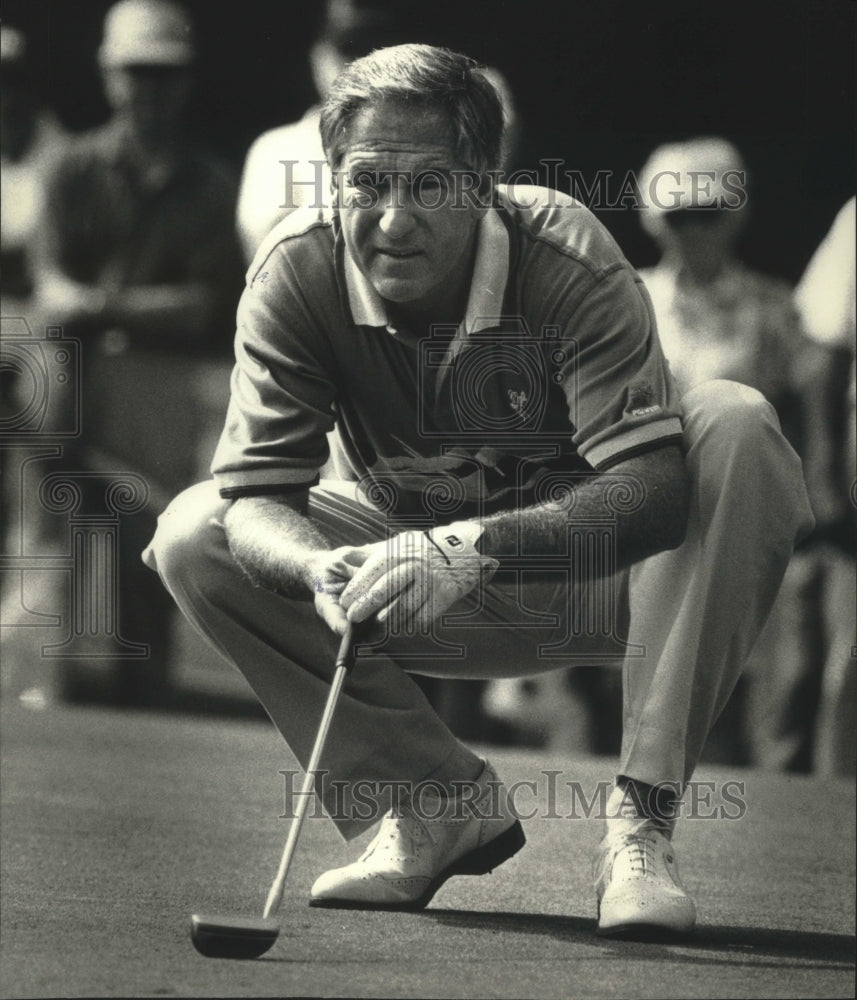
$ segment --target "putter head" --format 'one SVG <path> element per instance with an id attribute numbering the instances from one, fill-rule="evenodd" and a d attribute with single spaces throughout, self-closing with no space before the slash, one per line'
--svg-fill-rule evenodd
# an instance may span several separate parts
<path id="1" fill-rule="evenodd" d="M 196 950 L 205 957 L 231 959 L 252 959 L 260 956 L 269 950 L 278 938 L 280 924 L 276 918 L 253 918 L 200 914 L 194 914 L 191 918 L 191 939 Z"/>

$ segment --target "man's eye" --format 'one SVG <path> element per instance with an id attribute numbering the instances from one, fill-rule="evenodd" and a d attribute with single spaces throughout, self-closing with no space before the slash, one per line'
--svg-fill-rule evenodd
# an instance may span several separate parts
<path id="1" fill-rule="evenodd" d="M 382 179 L 377 171 L 370 171 L 366 170 L 357 172 L 348 178 L 348 184 L 352 187 L 369 191 L 377 190 L 382 184 Z"/>
<path id="2" fill-rule="evenodd" d="M 344 179 L 346 203 L 362 209 L 374 208 L 378 203 L 383 180 L 377 171 L 361 170 L 353 173 L 347 173 Z"/>
<path id="3" fill-rule="evenodd" d="M 415 176 L 412 185 L 412 189 L 415 200 L 424 205 L 431 207 L 437 205 L 446 198 L 449 190 L 449 182 L 446 176 L 437 171 L 429 170 L 420 173 Z"/>

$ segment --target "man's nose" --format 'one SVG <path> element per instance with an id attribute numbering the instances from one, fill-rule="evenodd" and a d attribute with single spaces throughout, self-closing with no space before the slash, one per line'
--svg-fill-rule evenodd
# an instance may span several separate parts
<path id="1" fill-rule="evenodd" d="M 414 207 L 411 202 L 410 193 L 406 186 L 401 185 L 391 185 L 391 189 L 382 203 L 382 210 L 379 222 L 379 226 L 382 232 L 391 239 L 399 239 L 407 235 L 414 226 Z"/>

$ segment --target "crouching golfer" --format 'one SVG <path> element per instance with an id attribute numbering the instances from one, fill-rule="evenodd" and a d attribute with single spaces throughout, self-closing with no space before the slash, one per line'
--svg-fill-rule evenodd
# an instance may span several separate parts
<path id="1" fill-rule="evenodd" d="M 696 908 L 679 880 L 671 838 L 681 793 L 771 606 L 794 544 L 812 523 L 797 457 L 780 434 L 773 409 L 757 391 L 729 382 L 708 383 L 679 399 L 660 348 L 648 296 L 609 234 L 583 206 L 552 190 L 501 185 L 496 174 L 503 123 L 500 101 L 476 63 L 444 49 L 411 45 L 380 50 L 351 64 L 339 78 L 320 118 L 324 150 L 335 177 L 333 210 L 300 209 L 273 230 L 256 255 L 239 309 L 231 404 L 213 465 L 214 480 L 184 493 L 166 511 L 146 557 L 199 633 L 244 674 L 296 757 L 306 766 L 346 620 L 372 622 L 372 632 L 348 680 L 329 736 L 320 795 L 347 841 L 383 815 L 393 787 L 399 792 L 370 847 L 357 861 L 319 876 L 310 894 L 313 905 L 419 909 L 451 874 L 487 872 L 517 851 L 525 838 L 492 767 L 455 738 L 432 709 L 408 672 L 451 677 L 513 676 L 617 657 L 625 661 L 623 746 L 597 866 L 598 929 L 604 934 L 693 928 Z M 357 485 L 350 492 L 318 485 L 334 427 L 342 476 Z M 408 788 L 434 788 L 435 805 L 418 807 Z"/>

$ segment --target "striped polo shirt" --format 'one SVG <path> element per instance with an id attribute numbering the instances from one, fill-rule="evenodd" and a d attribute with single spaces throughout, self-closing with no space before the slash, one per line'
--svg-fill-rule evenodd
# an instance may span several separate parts
<path id="1" fill-rule="evenodd" d="M 458 327 L 441 326 L 419 333 L 391 327 L 384 303 L 347 253 L 335 213 L 301 208 L 272 230 L 253 260 L 239 308 L 230 406 L 211 470 L 224 497 L 285 492 L 313 485 L 329 455 L 328 432 L 336 427 L 349 474 L 390 509 L 464 516 L 530 504 L 556 476 L 604 470 L 628 458 L 682 437 L 677 392 L 662 353 L 648 294 L 609 233 L 584 206 L 563 194 L 534 186 L 498 187 L 493 205 L 478 223 L 476 253 L 466 316 Z"/>

